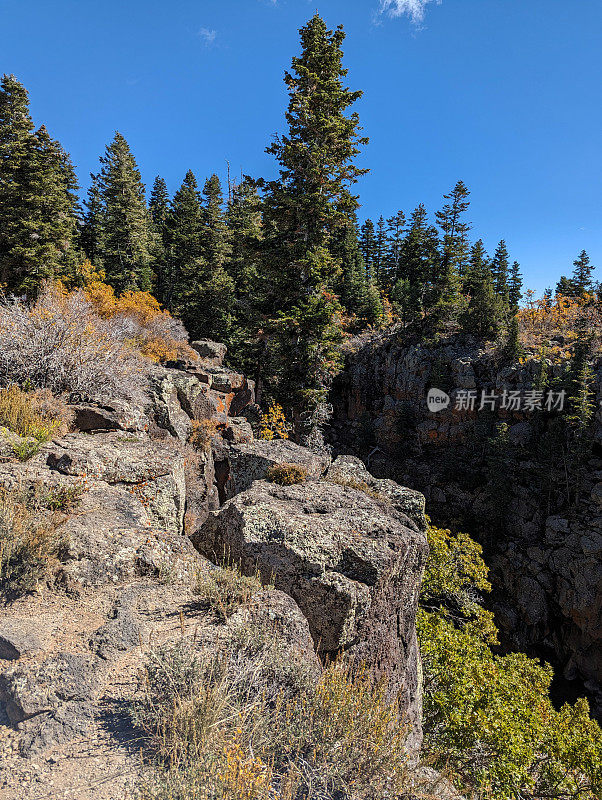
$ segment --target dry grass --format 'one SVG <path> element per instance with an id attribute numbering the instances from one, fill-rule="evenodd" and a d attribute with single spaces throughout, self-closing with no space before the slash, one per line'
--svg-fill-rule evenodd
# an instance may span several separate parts
<path id="1" fill-rule="evenodd" d="M 47 503 L 51 498 L 51 492 L 34 489 L 26 492 L 19 489 L 0 488 L 0 591 L 8 596 L 17 596 L 33 590 L 42 582 L 49 577 L 53 569 L 58 563 L 66 548 L 66 542 L 58 527 L 62 519 Z"/>
<path id="2" fill-rule="evenodd" d="M 266 479 L 270 482 L 283 486 L 287 486 L 302 483 L 306 481 L 308 476 L 307 470 L 299 465 L 292 463 L 283 463 L 272 466 L 268 469 L 266 475 Z"/>
<path id="3" fill-rule="evenodd" d="M 226 567 L 221 569 L 217 568 L 206 573 L 199 573 L 194 586 L 195 593 L 225 622 L 241 605 L 248 603 L 252 596 L 263 588 L 260 579 L 256 576 L 243 576 L 236 567 Z"/>
<path id="4" fill-rule="evenodd" d="M 72 413 L 62 400 L 53 396 L 48 390 L 41 390 L 26 392 L 14 384 L 6 388 L 0 388 L 0 426 L 23 437 L 31 437 L 40 442 L 46 441 L 57 435 L 62 435 L 68 431 L 72 420 Z"/>
<path id="5" fill-rule="evenodd" d="M 399 797 L 407 785 L 408 773 L 404 728 L 399 724 L 397 707 L 386 702 L 384 688 L 374 686 L 362 675 L 353 675 L 341 661 L 330 665 L 317 682 L 305 681 L 282 685 L 279 678 L 287 672 L 290 653 L 279 649 L 277 635 L 258 636 L 264 643 L 250 649 L 230 649 L 227 657 L 204 662 L 189 642 L 151 653 L 146 671 L 143 698 L 135 714 L 159 758 L 155 780 L 141 790 L 144 800 L 378 800 Z"/>

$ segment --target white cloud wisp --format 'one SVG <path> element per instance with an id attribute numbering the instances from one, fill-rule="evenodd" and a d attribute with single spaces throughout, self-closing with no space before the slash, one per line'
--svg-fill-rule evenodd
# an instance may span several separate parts
<path id="1" fill-rule="evenodd" d="M 426 7 L 428 3 L 433 2 L 440 4 L 442 0 L 381 0 L 381 4 L 380 11 L 394 17 L 406 15 L 410 17 L 413 23 L 419 24 L 423 21 Z"/>

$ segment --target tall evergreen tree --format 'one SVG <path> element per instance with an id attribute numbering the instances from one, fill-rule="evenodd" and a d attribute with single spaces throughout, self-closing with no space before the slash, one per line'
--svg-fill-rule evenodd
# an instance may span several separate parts
<path id="1" fill-rule="evenodd" d="M 374 224 L 371 219 L 367 219 L 361 227 L 360 234 L 360 243 L 361 251 L 364 262 L 366 273 L 370 278 L 374 278 L 376 273 L 377 244 Z"/>
<path id="2" fill-rule="evenodd" d="M 503 318 L 504 303 L 496 292 L 491 267 L 482 240 L 478 240 L 472 248 L 471 252 L 467 276 L 467 282 L 470 294 L 470 300 L 467 308 L 462 317 L 462 324 L 465 331 L 483 338 L 489 338 L 494 336 L 499 332 Z"/>
<path id="3" fill-rule="evenodd" d="M 458 310 L 459 280 L 464 277 L 468 264 L 469 245 L 468 236 L 471 226 L 464 218 L 470 204 L 469 197 L 470 193 L 462 181 L 458 181 L 451 192 L 443 197 L 447 202 L 436 215 L 437 222 L 443 234 L 440 267 L 435 283 L 437 297 L 434 306 L 434 324 L 452 319 Z"/>
<path id="4" fill-rule="evenodd" d="M 393 290 L 392 298 L 405 323 L 420 319 L 433 302 L 435 287 L 434 281 L 440 272 L 437 231 L 433 226 L 429 225 L 427 211 L 422 203 L 414 211 L 411 216 L 407 233 L 402 243 L 397 280 Z"/>
<path id="5" fill-rule="evenodd" d="M 34 132 L 29 110 L 28 93 L 14 76 L 4 75 L 0 83 L 0 281 L 10 292 L 35 294 L 43 280 L 72 275 L 80 258 L 76 245 L 78 208 L 76 179 L 74 170 L 69 158 L 58 142 L 52 139 L 44 126 Z"/>
<path id="6" fill-rule="evenodd" d="M 385 267 L 388 245 L 386 227 L 384 217 L 381 215 L 378 221 L 376 229 L 375 257 L 374 272 L 374 281 L 376 285 L 385 287 L 386 283 Z"/>
<path id="7" fill-rule="evenodd" d="M 274 317 L 266 336 L 266 364 L 273 393 L 298 410 L 314 406 L 320 402 L 339 362 L 338 344 L 340 340 L 339 303 L 333 289 L 340 282 L 341 266 L 338 250 L 341 238 L 336 235 L 341 227 L 347 227 L 358 206 L 357 198 L 351 192 L 351 187 L 365 171 L 357 167 L 354 161 L 366 139 L 359 136 L 359 115 L 347 111 L 362 94 L 348 89 L 343 82 L 347 72 L 342 63 L 344 34 L 342 27 L 330 32 L 318 13 L 300 30 L 302 53 L 293 59 L 291 72 L 285 74 L 289 102 L 286 118 L 289 132 L 276 138 L 268 151 L 277 158 L 281 178 L 268 184 L 265 200 L 265 219 L 269 245 L 266 262 L 272 284 Z"/>
<path id="8" fill-rule="evenodd" d="M 149 215 L 145 199 L 145 191 L 136 162 L 125 138 L 117 132 L 111 144 L 107 146 L 104 156 L 100 158 L 101 169 L 97 179 L 101 210 L 99 217 L 98 246 L 98 266 L 104 269 L 108 282 L 119 292 L 151 289 L 151 235 Z"/>
<path id="9" fill-rule="evenodd" d="M 574 267 L 572 278 L 572 284 L 575 294 L 579 296 L 593 291 L 593 273 L 595 268 L 591 263 L 589 255 L 584 249 L 573 263 Z"/>
<path id="10" fill-rule="evenodd" d="M 254 376 L 262 347 L 258 334 L 266 313 L 266 301 L 268 290 L 261 264 L 263 237 L 262 202 L 258 194 L 256 182 L 249 178 L 244 178 L 240 183 L 231 187 L 226 214 L 227 227 L 230 235 L 231 249 L 226 268 L 233 283 L 234 295 L 233 316 L 229 341 L 231 357 L 234 365 L 250 376 Z"/>
<path id="11" fill-rule="evenodd" d="M 193 307 L 196 303 L 196 297 L 198 293 L 199 264 L 202 254 L 202 211 L 197 182 L 193 172 L 189 170 L 174 196 L 164 224 L 164 235 L 166 256 L 165 289 L 163 300 L 167 306 L 181 317 L 191 333 L 196 333 Z"/>
<path id="12" fill-rule="evenodd" d="M 509 283 L 509 301 L 511 309 L 517 309 L 522 297 L 522 287 L 523 283 L 519 262 L 514 261 L 511 268 Z"/>
<path id="13" fill-rule="evenodd" d="M 406 220 L 404 212 L 400 210 L 392 217 L 387 220 L 387 234 L 388 248 L 386 258 L 386 284 L 389 289 L 395 285 L 396 280 L 400 277 L 399 272 L 402 254 L 403 240 L 405 232 Z"/>
<path id="14" fill-rule="evenodd" d="M 99 180 L 98 175 L 91 173 L 90 175 L 91 183 L 87 191 L 87 197 L 84 202 L 85 210 L 83 218 L 83 222 L 80 231 L 80 244 L 85 254 L 92 264 L 98 264 L 100 259 L 99 246 L 100 231 L 102 223 L 102 200 L 99 187 Z"/>
<path id="15" fill-rule="evenodd" d="M 509 296 L 509 257 L 506 242 L 501 239 L 495 252 L 492 263 L 492 269 L 494 285 L 497 294 L 506 302 L 508 302 Z"/>
<path id="16" fill-rule="evenodd" d="M 158 175 L 154 181 L 149 201 L 149 210 L 152 222 L 157 230 L 161 230 L 167 218 L 169 211 L 169 196 L 165 180 Z"/>
<path id="17" fill-rule="evenodd" d="M 476 287 L 486 274 L 490 277 L 495 289 L 495 278 L 493 272 L 492 266 L 489 261 L 482 238 L 480 239 L 471 248 L 467 270 L 466 268 L 463 284 L 463 289 L 467 294 L 472 295 Z"/>
<path id="18" fill-rule="evenodd" d="M 196 179 L 192 171 L 188 171 L 182 184 L 174 196 L 165 225 L 166 231 L 165 235 L 168 267 L 168 282 L 170 287 L 167 304 L 183 321 L 192 338 L 207 337 L 225 340 L 229 335 L 234 297 L 232 280 L 226 273 L 222 263 L 228 253 L 220 247 L 225 222 L 221 208 L 217 209 L 210 204 L 221 199 L 221 195 L 211 194 L 209 186 L 205 186 L 206 206 L 201 202 Z"/>
<path id="19" fill-rule="evenodd" d="M 149 201 L 149 209 L 152 238 L 150 248 L 152 268 L 154 279 L 153 291 L 156 297 L 160 302 L 165 303 L 170 294 L 171 288 L 169 284 L 169 272 L 166 243 L 166 223 L 169 213 L 169 196 L 164 178 L 157 176 L 154 181 Z"/>
<path id="20" fill-rule="evenodd" d="M 205 258 L 212 268 L 219 269 L 223 267 L 231 252 L 230 239 L 223 204 L 223 195 L 220 181 L 218 175 L 214 174 L 205 182 L 203 190 L 203 249 Z"/>

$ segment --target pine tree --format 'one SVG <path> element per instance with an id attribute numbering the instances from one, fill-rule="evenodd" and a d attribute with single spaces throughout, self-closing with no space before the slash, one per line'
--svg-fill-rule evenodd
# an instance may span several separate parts
<path id="1" fill-rule="evenodd" d="M 571 282 L 575 295 L 579 296 L 593 292 L 593 273 L 595 268 L 591 263 L 587 253 L 584 249 L 580 254 L 579 258 L 574 261 L 574 269 Z"/>
<path id="2" fill-rule="evenodd" d="M 43 280 L 72 275 L 80 259 L 76 246 L 78 209 L 76 176 L 70 159 L 58 142 L 52 139 L 44 126 L 34 132 L 29 110 L 28 93 L 14 76 L 4 75 L 0 83 L 0 281 L 10 292 L 35 294 Z"/>
<path id="3" fill-rule="evenodd" d="M 205 183 L 203 190 L 203 252 L 206 260 L 215 270 L 223 267 L 231 251 L 230 238 L 223 206 L 223 195 L 220 181 L 218 176 L 214 173 Z"/>
<path id="4" fill-rule="evenodd" d="M 386 280 L 385 267 L 388 245 L 385 221 L 382 214 L 378 221 L 376 231 L 375 251 L 374 272 L 373 270 L 374 281 L 377 286 L 386 286 Z"/>
<path id="5" fill-rule="evenodd" d="M 463 330 L 482 338 L 492 338 L 499 332 L 503 318 L 504 301 L 496 294 L 491 267 L 482 240 L 478 240 L 471 250 L 468 270 L 466 279 L 470 294 L 470 300 L 467 308 L 462 317 Z"/>
<path id="6" fill-rule="evenodd" d="M 400 277 L 399 273 L 406 222 L 405 214 L 400 210 L 392 217 L 387 220 L 387 229 L 388 249 L 386 257 L 386 284 L 389 289 L 394 286 L 396 281 Z"/>
<path id="7" fill-rule="evenodd" d="M 152 239 L 150 247 L 152 268 L 154 279 L 154 295 L 162 303 L 166 303 L 171 293 L 171 288 L 169 284 L 169 273 L 166 242 L 166 223 L 169 213 L 169 196 L 164 178 L 157 176 L 154 182 L 149 201 L 149 210 L 151 225 Z"/>
<path id="8" fill-rule="evenodd" d="M 237 297 L 246 302 L 253 300 L 257 305 L 260 299 L 250 295 L 257 291 L 260 271 L 260 249 L 263 238 L 262 203 L 257 191 L 256 182 L 247 177 L 232 188 L 226 211 L 226 222 L 231 248 L 227 263 L 227 268 L 235 283 Z"/>
<path id="9" fill-rule="evenodd" d="M 509 259 L 507 247 L 505 241 L 501 239 L 495 252 L 492 263 L 492 270 L 495 290 L 500 297 L 506 302 L 508 302 L 509 296 Z"/>
<path id="10" fill-rule="evenodd" d="M 367 276 L 374 279 L 376 272 L 377 247 L 374 222 L 368 218 L 361 227 L 360 234 L 360 246 Z"/>
<path id="11" fill-rule="evenodd" d="M 471 248 L 467 270 L 466 268 L 463 284 L 463 291 L 470 295 L 474 294 L 476 287 L 488 272 L 495 287 L 495 275 L 493 271 L 493 266 L 489 261 L 482 239 L 479 239 Z"/>
<path id="12" fill-rule="evenodd" d="M 220 246 L 225 223 L 222 210 L 213 207 L 213 201 L 219 199 L 218 194 L 212 195 L 206 183 L 205 207 L 201 201 L 196 179 L 192 171 L 188 171 L 182 184 L 174 196 L 165 225 L 165 235 L 168 269 L 168 281 L 170 288 L 167 304 L 183 321 L 192 339 L 204 337 L 226 340 L 229 334 L 234 300 L 234 287 L 222 264 L 228 252 Z"/>
<path id="13" fill-rule="evenodd" d="M 100 259 L 99 246 L 99 239 L 102 222 L 102 200 L 99 187 L 99 176 L 92 173 L 90 174 L 91 182 L 87 192 L 87 198 L 84 203 L 85 207 L 85 211 L 82 225 L 80 231 L 80 245 L 89 261 L 93 264 L 98 264 Z"/>
<path id="14" fill-rule="evenodd" d="M 438 237 L 435 228 L 428 224 L 428 216 L 424 205 L 420 204 L 411 215 L 408 231 L 402 243 L 397 280 L 392 293 L 392 298 L 398 312 L 405 322 L 409 322 L 421 319 L 426 310 L 431 306 L 435 298 L 435 281 L 439 271 Z"/>
<path id="15" fill-rule="evenodd" d="M 459 281 L 466 273 L 469 251 L 468 234 L 472 226 L 463 219 L 470 205 L 469 198 L 470 193 L 462 181 L 458 181 L 449 195 L 443 195 L 447 202 L 441 210 L 435 214 L 443 235 L 440 271 L 435 280 L 436 294 L 437 295 L 433 310 L 433 320 L 436 325 L 452 320 L 457 312 L 459 303 Z"/>
<path id="16" fill-rule="evenodd" d="M 504 359 L 510 364 L 515 362 L 523 355 L 523 350 L 520 338 L 520 331 L 518 315 L 514 314 L 509 323 L 506 342 L 504 346 L 503 353 Z"/>
<path id="17" fill-rule="evenodd" d="M 164 236 L 166 257 L 164 301 L 168 308 L 180 316 L 192 335 L 195 336 L 197 326 L 194 318 L 199 277 L 199 261 L 203 255 L 202 244 L 202 211 L 197 182 L 193 172 L 188 170 L 182 184 L 174 195 L 164 226 Z"/>
<path id="18" fill-rule="evenodd" d="M 344 33 L 342 27 L 330 32 L 318 13 L 300 30 L 302 53 L 293 59 L 291 72 L 285 74 L 289 102 L 286 118 L 289 132 L 276 138 L 267 151 L 276 157 L 280 168 L 280 179 L 267 184 L 264 216 L 268 241 L 266 264 L 272 286 L 273 317 L 266 333 L 265 367 L 272 392 L 297 410 L 314 407 L 321 402 L 331 379 L 340 364 L 340 305 L 333 289 L 340 284 L 342 267 L 338 250 L 341 242 L 340 230 L 352 224 L 358 203 L 350 188 L 364 172 L 353 163 L 366 139 L 359 136 L 359 119 L 357 113 L 346 113 L 362 93 L 350 91 L 343 82 L 347 72 L 342 65 Z"/>
<path id="19" fill-rule="evenodd" d="M 111 144 L 107 146 L 104 156 L 100 158 L 101 169 L 98 175 L 98 189 L 101 207 L 98 241 L 98 266 L 104 270 L 107 280 L 118 293 L 125 291 L 151 290 L 151 240 L 150 222 L 145 199 L 145 191 L 137 165 L 125 138 L 117 132 Z"/>
<path id="20" fill-rule="evenodd" d="M 161 230 L 167 218 L 169 211 L 169 196 L 165 180 L 158 175 L 154 181 L 149 201 L 149 210 L 152 222 L 157 230 Z"/>
<path id="21" fill-rule="evenodd" d="M 572 280 L 564 275 L 562 275 L 556 285 L 555 294 L 565 297 L 575 297 L 575 288 Z"/>
<path id="22" fill-rule="evenodd" d="M 241 183 L 231 188 L 226 214 L 226 218 L 231 244 L 231 250 L 226 267 L 228 274 L 232 279 L 234 290 L 233 318 L 228 343 L 233 366 L 250 375 L 254 375 L 263 345 L 258 335 L 266 310 L 266 299 L 269 294 L 261 264 L 263 237 L 262 202 L 257 191 L 256 182 L 249 178 L 244 178 Z"/>
<path id="23" fill-rule="evenodd" d="M 515 260 L 512 265 L 509 283 L 509 301 L 511 309 L 518 309 L 519 304 L 522 297 L 522 287 L 523 283 L 519 263 Z"/>

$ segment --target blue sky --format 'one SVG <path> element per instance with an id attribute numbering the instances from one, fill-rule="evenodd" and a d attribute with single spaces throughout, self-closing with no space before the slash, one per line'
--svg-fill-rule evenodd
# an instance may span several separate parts
<path id="1" fill-rule="evenodd" d="M 190 167 L 201 180 L 215 170 L 224 177 L 228 160 L 233 171 L 268 176 L 274 173 L 274 162 L 263 151 L 275 132 L 282 130 L 286 97 L 282 76 L 298 46 L 298 29 L 317 8 L 332 28 L 342 22 L 348 34 L 345 47 L 350 86 L 366 92 L 357 107 L 370 142 L 361 160 L 372 171 L 359 184 L 363 217 L 410 210 L 422 201 L 432 213 L 455 181 L 462 177 L 472 191 L 471 222 L 490 250 L 504 236 L 513 257 L 521 262 L 528 286 L 541 290 L 554 282 L 584 247 L 602 268 L 602 2 L 598 0 L 311 0 L 170 0 L 102 0 L 0 0 L 0 72 L 14 72 L 30 91 L 34 120 L 45 124 L 71 153 L 83 186 L 116 128 L 128 138 L 147 184 L 162 173 L 173 193 Z"/>

